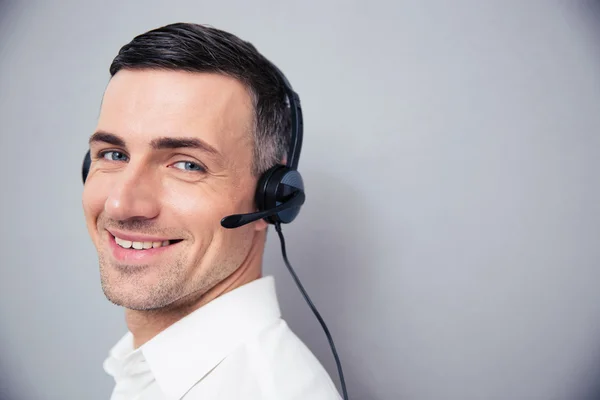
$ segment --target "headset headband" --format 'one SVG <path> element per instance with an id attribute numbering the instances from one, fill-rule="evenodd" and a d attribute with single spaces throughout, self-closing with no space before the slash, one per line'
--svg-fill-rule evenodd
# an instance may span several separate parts
<path id="1" fill-rule="evenodd" d="M 285 90 L 291 113 L 291 135 L 287 154 L 286 167 L 293 170 L 297 170 L 302 146 L 303 134 L 303 119 L 301 105 L 299 96 L 293 89 L 291 85 L 285 76 L 274 64 L 270 63 L 277 72 L 283 83 Z"/>

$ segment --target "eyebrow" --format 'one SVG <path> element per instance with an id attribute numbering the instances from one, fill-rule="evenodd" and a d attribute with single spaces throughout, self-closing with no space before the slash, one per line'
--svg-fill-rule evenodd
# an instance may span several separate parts
<path id="1" fill-rule="evenodd" d="M 188 148 L 197 149 L 205 152 L 215 156 L 220 156 L 219 152 L 215 148 L 204 141 L 197 138 L 179 137 L 163 137 L 161 138 L 153 139 L 150 143 L 153 149 L 157 150 L 164 149 L 169 149 Z"/>
<path id="2" fill-rule="evenodd" d="M 214 156 L 220 156 L 218 150 L 201 139 L 188 137 L 163 137 L 154 139 L 149 143 L 154 150 L 169 149 L 188 148 L 201 150 Z M 120 137 L 114 134 L 102 131 L 97 131 L 89 138 L 89 144 L 96 142 L 103 142 L 112 145 L 122 147 L 126 147 L 125 141 Z"/>
<path id="3" fill-rule="evenodd" d="M 89 144 L 96 142 L 102 142 L 113 145 L 122 147 L 126 147 L 125 145 L 125 141 L 121 138 L 116 135 L 101 131 L 99 131 L 90 136 Z"/>

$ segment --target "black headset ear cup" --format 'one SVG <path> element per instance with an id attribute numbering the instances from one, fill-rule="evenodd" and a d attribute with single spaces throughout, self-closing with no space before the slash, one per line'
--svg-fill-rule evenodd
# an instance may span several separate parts
<path id="1" fill-rule="evenodd" d="M 91 163 L 91 158 L 90 151 L 88 150 L 84 158 L 82 166 L 82 178 L 84 185 L 87 178 L 89 171 Z"/>
<path id="2" fill-rule="evenodd" d="M 271 209 L 276 207 L 287 200 L 295 191 L 304 191 L 304 186 L 302 178 L 299 172 L 288 168 L 282 165 L 277 165 L 264 173 L 260 180 L 257 187 L 256 200 L 257 205 L 260 211 Z M 289 223 L 293 221 L 300 211 L 300 206 L 290 208 L 265 219 L 271 223 Z"/>
<path id="3" fill-rule="evenodd" d="M 255 196 L 255 201 L 258 211 L 263 211 L 267 209 L 266 202 L 266 195 L 268 184 L 271 180 L 271 178 L 276 171 L 286 167 L 280 165 L 276 165 L 271 168 L 263 173 L 258 181 Z"/>

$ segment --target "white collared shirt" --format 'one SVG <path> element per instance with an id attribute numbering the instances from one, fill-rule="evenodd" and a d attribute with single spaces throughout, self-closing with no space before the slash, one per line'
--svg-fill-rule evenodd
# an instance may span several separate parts
<path id="1" fill-rule="evenodd" d="M 104 370 L 116 380 L 111 400 L 243 400 L 337 400 L 341 398 L 328 374 L 317 359 L 305 345 L 290 329 L 281 316 L 273 277 L 268 276 L 242 286 L 215 299 L 174 324 L 137 349 L 133 350 L 133 335 L 129 332 L 111 349 L 109 357 L 104 362 Z"/>

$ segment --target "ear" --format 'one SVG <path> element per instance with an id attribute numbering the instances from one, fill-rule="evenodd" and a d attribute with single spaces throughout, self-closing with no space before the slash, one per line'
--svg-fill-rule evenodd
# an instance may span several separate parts
<path id="1" fill-rule="evenodd" d="M 263 219 L 261 219 L 255 222 L 254 221 L 254 225 L 255 231 L 262 231 L 267 229 L 269 224 Z"/>

